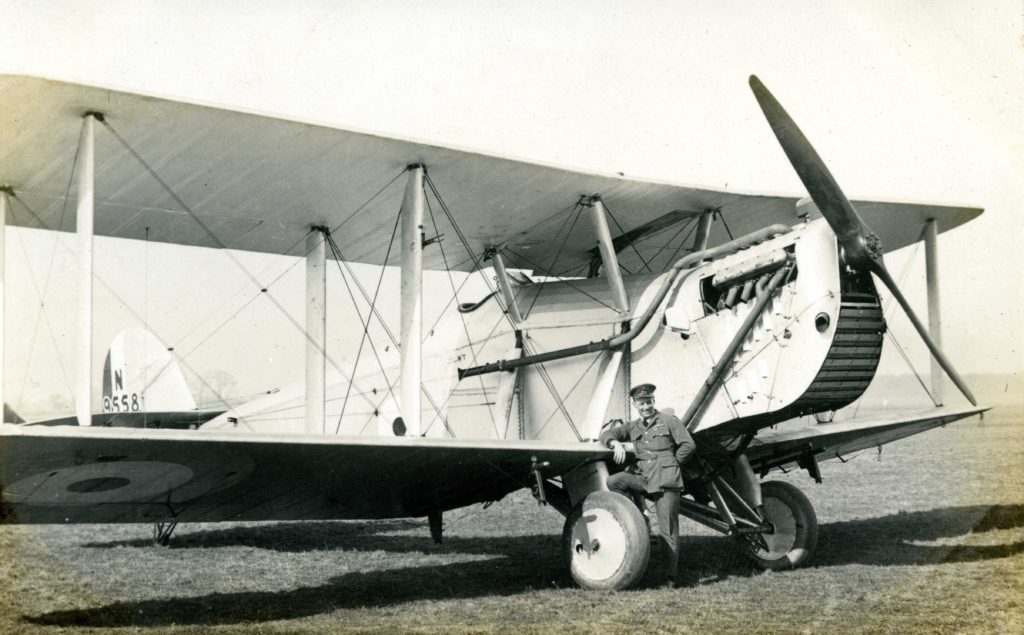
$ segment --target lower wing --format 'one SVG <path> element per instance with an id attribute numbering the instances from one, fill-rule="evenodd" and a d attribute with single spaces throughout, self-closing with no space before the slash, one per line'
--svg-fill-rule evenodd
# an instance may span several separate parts
<path id="1" fill-rule="evenodd" d="M 822 424 L 794 430 L 760 432 L 747 449 L 747 455 L 755 471 L 760 473 L 789 465 L 797 466 L 812 456 L 819 461 L 837 458 L 842 459 L 857 451 L 880 446 L 955 421 L 985 412 L 989 408 L 949 408 L 943 407 L 872 420 L 855 420 L 846 422 Z"/>
<path id="2" fill-rule="evenodd" d="M 16 523 L 122 523 L 176 520 L 186 522 L 219 521 L 414 517 L 497 499 L 534 482 L 533 464 L 544 464 L 544 476 L 555 477 L 580 465 L 610 453 L 595 443 L 556 444 L 530 441 L 471 441 L 418 438 L 388 438 L 280 436 L 205 433 L 194 431 L 1 425 L 0 430 L 0 519 Z"/>

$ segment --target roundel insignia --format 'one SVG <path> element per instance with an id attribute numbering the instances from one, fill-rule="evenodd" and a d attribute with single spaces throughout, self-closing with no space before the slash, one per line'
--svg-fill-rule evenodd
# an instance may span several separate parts
<path id="1" fill-rule="evenodd" d="M 189 467 L 176 463 L 156 461 L 120 461 L 111 463 L 98 463 L 57 469 L 32 475 L 5 486 L 4 495 L 10 502 L 28 504 L 89 505 L 107 503 L 122 503 L 150 500 L 168 493 L 190 481 L 195 473 Z"/>

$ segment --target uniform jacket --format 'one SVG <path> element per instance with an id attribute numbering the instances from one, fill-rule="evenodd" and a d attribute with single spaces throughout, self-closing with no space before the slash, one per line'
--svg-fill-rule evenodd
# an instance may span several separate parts
<path id="1" fill-rule="evenodd" d="M 685 464 L 695 449 L 695 444 L 689 432 L 676 416 L 658 411 L 655 415 L 649 425 L 641 418 L 628 421 L 605 431 L 599 438 L 600 443 L 607 446 L 611 440 L 633 443 L 640 473 L 647 483 L 647 492 L 652 493 L 667 489 L 683 489 L 681 466 Z"/>

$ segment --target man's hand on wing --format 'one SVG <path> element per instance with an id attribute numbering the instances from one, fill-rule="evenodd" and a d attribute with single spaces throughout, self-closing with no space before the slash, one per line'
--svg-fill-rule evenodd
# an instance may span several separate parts
<path id="1" fill-rule="evenodd" d="M 612 440 L 609 445 L 613 451 L 613 459 L 616 464 L 622 464 L 626 459 L 627 451 L 633 451 L 633 443 L 623 443 L 617 440 Z"/>

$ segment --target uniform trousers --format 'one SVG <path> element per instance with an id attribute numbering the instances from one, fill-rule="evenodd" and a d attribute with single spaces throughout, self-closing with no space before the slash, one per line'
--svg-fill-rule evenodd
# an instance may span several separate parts
<path id="1" fill-rule="evenodd" d="M 678 536 L 679 492 L 675 490 L 664 490 L 648 493 L 646 480 L 642 476 L 626 472 L 621 472 L 610 476 L 607 482 L 608 489 L 632 499 L 640 510 L 644 511 L 643 498 L 654 500 L 656 510 L 659 540 L 667 556 L 667 577 L 675 582 L 678 570 Z"/>

